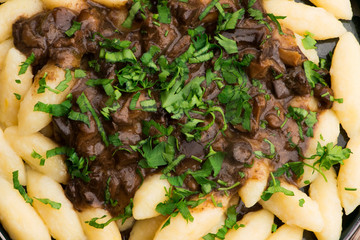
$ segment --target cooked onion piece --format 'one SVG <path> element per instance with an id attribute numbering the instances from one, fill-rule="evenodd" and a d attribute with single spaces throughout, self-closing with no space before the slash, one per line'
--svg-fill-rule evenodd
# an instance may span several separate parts
<path id="1" fill-rule="evenodd" d="M 273 213 L 286 224 L 299 226 L 301 228 L 311 231 L 318 232 L 322 230 L 324 226 L 324 221 L 319 208 L 318 204 L 303 192 L 293 185 L 289 184 L 285 182 L 281 182 L 281 186 L 288 190 L 292 191 L 294 194 L 294 196 L 288 196 L 283 193 L 279 192 L 272 195 L 270 199 L 266 201 L 260 200 L 260 204 L 266 209 Z M 303 205 L 299 204 L 299 200 L 304 201 Z"/>
<path id="2" fill-rule="evenodd" d="M 1 71 L 2 70 L 4 61 L 7 54 L 11 47 L 12 49 L 13 45 L 14 47 L 13 40 L 11 37 L 10 39 L 8 39 L 0 43 L 0 73 Z"/>
<path id="3" fill-rule="evenodd" d="M 136 192 L 134 198 L 133 215 L 136 220 L 151 218 L 161 215 L 155 209 L 158 204 L 165 201 L 167 199 L 166 195 L 166 189 L 170 189 L 170 185 L 166 179 L 160 179 L 162 174 L 156 174 L 146 178 L 143 183 L 140 187 Z"/>
<path id="4" fill-rule="evenodd" d="M 129 240 L 153 240 L 156 232 L 162 225 L 166 219 L 166 217 L 161 215 L 157 217 L 143 220 L 136 221 L 131 231 Z"/>
<path id="5" fill-rule="evenodd" d="M 197 240 L 201 238 L 211 231 L 213 227 L 218 225 L 218 224 L 223 218 L 225 214 L 226 208 L 228 201 L 229 201 L 227 197 L 215 197 L 216 202 L 222 202 L 223 207 L 215 207 L 212 201 L 209 199 L 195 208 L 189 210 L 194 219 L 193 222 L 188 222 L 179 214 L 175 217 L 171 218 L 170 224 L 163 229 L 159 228 L 155 235 L 154 240 L 166 240 L 170 239 L 175 240 Z M 160 225 L 163 226 L 164 222 Z"/>
<path id="6" fill-rule="evenodd" d="M 32 83 L 33 75 L 30 66 L 24 74 L 19 75 L 20 66 L 22 62 L 25 62 L 26 58 L 22 53 L 15 48 L 11 48 L 8 52 L 6 56 L 3 68 L 0 74 L 0 86 L 1 84 L 0 93 L 0 124 L 6 127 L 17 125 L 17 117 L 19 109 L 20 103 L 24 95 L 29 89 Z"/>
<path id="7" fill-rule="evenodd" d="M 338 118 L 332 110 L 325 110 L 318 115 L 318 121 L 314 127 L 314 137 L 309 139 L 307 143 L 307 147 L 303 154 L 306 157 L 310 157 L 316 153 L 317 144 L 319 143 L 323 146 L 328 143 L 332 143 L 336 144 L 340 132 L 340 128 Z M 318 176 L 318 172 L 312 168 L 304 165 L 304 174 L 298 179 L 298 183 L 300 187 L 307 185 L 303 182 L 307 181 L 311 182 Z M 310 165 L 312 165 L 319 159 L 317 158 L 313 159 L 305 159 L 304 162 Z"/>
<path id="8" fill-rule="evenodd" d="M 352 33 L 349 32 L 340 37 L 340 38 L 335 49 L 330 70 L 331 78 L 331 85 L 334 92 L 334 97 L 337 99 L 343 99 L 343 103 L 335 102 L 333 108 L 339 119 L 341 124 L 350 138 L 357 137 L 360 133 L 360 100 L 358 91 L 360 84 L 360 70 L 359 66 L 360 58 L 360 45 Z"/>
<path id="9" fill-rule="evenodd" d="M 286 224 L 285 224 L 280 227 L 273 233 L 271 235 L 267 240 L 290 240 L 288 239 L 295 240 L 302 240 L 303 238 L 303 229 L 300 228 L 296 226 L 290 226 Z"/>
<path id="10" fill-rule="evenodd" d="M 260 199 L 261 196 L 267 185 L 270 172 L 269 165 L 266 159 L 261 159 L 255 161 L 253 166 L 249 169 L 248 173 L 248 177 L 244 185 L 240 188 L 238 192 L 241 199 L 244 202 L 245 206 L 249 208 L 256 204 Z"/>
<path id="11" fill-rule="evenodd" d="M 11 147 L 4 137 L 4 133 L 0 128 L 0 175 L 4 177 L 9 181 L 12 182 L 12 172 L 17 171 L 19 171 L 18 175 L 19 181 L 22 186 L 26 185 L 26 176 L 25 167 L 23 161 Z"/>
<path id="12" fill-rule="evenodd" d="M 31 135 L 23 136 L 20 135 L 16 126 L 13 127 L 7 128 L 4 134 L 7 141 L 8 141 L 15 151 L 20 156 L 34 169 L 50 177 L 56 181 L 60 183 L 66 183 L 68 179 L 67 167 L 64 160 L 62 156 L 58 155 L 46 159 L 46 152 L 59 146 L 54 142 L 50 139 L 44 136 L 40 133 L 35 133 Z M 35 157 L 34 152 L 40 155 L 42 157 Z M 41 164 L 41 158 L 44 159 L 44 165 Z"/>
<path id="13" fill-rule="evenodd" d="M 75 82 L 74 78 L 72 77 L 71 81 L 67 83 L 68 86 L 65 90 L 56 92 L 51 91 L 47 88 L 45 88 L 45 92 L 39 94 L 39 83 L 41 79 L 45 77 L 45 82 L 48 87 L 56 91 L 56 87 L 67 78 L 64 70 L 52 64 L 47 64 L 36 74 L 34 82 L 29 90 L 24 97 L 23 101 L 21 102 L 19 111 L 18 116 L 19 132 L 24 135 L 31 134 L 37 132 L 46 126 L 51 122 L 51 116 L 47 113 L 39 111 L 34 111 L 34 106 L 39 102 L 46 104 L 59 104 L 63 102 L 70 91 L 72 86 Z"/>
<path id="14" fill-rule="evenodd" d="M 303 44 L 302 41 L 303 37 L 298 34 L 295 33 L 295 39 L 297 44 L 302 52 L 309 60 L 313 62 L 317 65 L 319 64 L 319 58 L 316 50 L 314 49 L 305 49 Z"/>
<path id="15" fill-rule="evenodd" d="M 0 42 L 1 42 L 11 37 L 12 29 L 12 24 L 20 17 L 29 17 L 43 10 L 43 4 L 41 0 L 12 0 L 6 2 L 0 6 Z"/>
<path id="16" fill-rule="evenodd" d="M 272 226 L 274 219 L 274 215 L 270 212 L 264 209 L 254 212 L 247 213 L 241 220 L 236 223 L 240 227 L 237 229 L 232 229 L 226 234 L 225 239 L 226 240 L 248 239 L 259 240 L 263 240 L 267 239 L 270 235 Z"/>
<path id="17" fill-rule="evenodd" d="M 87 8 L 88 6 L 88 5 L 85 0 L 43 0 L 44 4 L 47 9 L 52 9 L 58 7 L 66 7 L 75 11 L 81 12 L 80 11 Z"/>
<path id="18" fill-rule="evenodd" d="M 277 16 L 286 16 L 286 19 L 280 19 L 279 22 L 290 29 L 299 34 L 302 35 L 306 34 L 306 32 L 310 32 L 314 35 L 314 39 L 318 40 L 322 40 L 339 37 L 346 32 L 346 30 L 340 21 L 336 19 L 333 15 L 322 8 L 319 8 L 292 1 L 284 0 L 264 0 L 263 5 L 267 12 L 272 13 Z"/>
<path id="19" fill-rule="evenodd" d="M 354 211 L 356 207 L 360 205 L 360 175 L 358 172 L 360 168 L 360 160 L 359 162 L 360 154 L 360 140 L 359 136 L 354 138 L 351 138 L 347 145 L 348 148 L 353 152 L 348 159 L 344 161 L 344 165 L 341 165 L 338 177 L 338 190 L 340 195 L 341 203 L 347 215 Z"/>
<path id="20" fill-rule="evenodd" d="M 61 185 L 52 179 L 29 168 L 27 170 L 27 178 L 28 182 L 27 189 L 29 196 L 34 199 L 33 205 L 36 210 L 49 228 L 50 233 L 56 240 L 82 240 L 86 239 L 85 235 L 82 229 L 80 221 L 75 211 L 71 202 L 66 197 Z M 37 199 L 45 199 L 62 204 L 55 207 L 50 206 L 49 204 L 45 204 Z"/>
<path id="21" fill-rule="evenodd" d="M 47 228 L 35 210 L 30 204 L 25 202 L 23 197 L 20 194 L 18 190 L 14 189 L 13 185 L 6 180 L 0 177 L 0 220 L 5 229 L 9 234 L 12 239 L 17 240 L 50 240 L 51 238 Z"/>
<path id="22" fill-rule="evenodd" d="M 83 229 L 88 240 L 97 240 L 101 239 L 118 240 L 122 240 L 121 235 L 119 230 L 115 222 L 112 222 L 108 225 L 103 228 L 98 228 L 91 226 L 87 223 L 85 222 L 90 221 L 94 218 L 102 218 L 96 221 L 98 223 L 104 223 L 108 221 L 111 217 L 109 212 L 103 209 L 97 208 L 88 208 L 88 209 L 81 211 L 83 212 L 78 212 Z M 104 216 L 107 216 L 103 218 L 102 217 Z"/>
<path id="23" fill-rule="evenodd" d="M 353 15 L 351 4 L 350 0 L 310 0 L 312 3 L 318 7 L 324 8 L 327 11 L 333 14 L 336 18 L 340 19 L 351 20 Z"/>
<path id="24" fill-rule="evenodd" d="M 330 167 L 330 170 L 324 172 L 327 182 L 320 174 L 310 186 L 309 193 L 310 197 L 318 203 L 319 207 L 325 223 L 324 228 L 319 232 L 314 232 L 318 240 L 336 240 L 340 238 L 342 227 L 342 208 L 341 206 L 338 192 L 336 174 L 334 169 Z"/>

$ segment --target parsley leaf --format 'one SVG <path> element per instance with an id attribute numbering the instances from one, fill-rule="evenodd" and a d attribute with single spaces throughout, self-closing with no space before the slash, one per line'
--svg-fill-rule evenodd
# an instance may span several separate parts
<path id="1" fill-rule="evenodd" d="M 81 29 L 81 27 L 82 23 L 75 21 L 74 20 L 72 25 L 65 33 L 68 37 L 72 37 L 75 33 L 77 31 Z"/>
<path id="2" fill-rule="evenodd" d="M 73 111 L 74 110 L 71 110 L 68 115 L 68 119 L 70 119 L 76 121 L 80 121 L 84 123 L 90 128 L 90 124 L 89 117 L 85 114 Z"/>
<path id="3" fill-rule="evenodd" d="M 97 223 L 97 220 L 103 219 L 107 216 L 105 215 L 99 218 L 96 217 L 91 219 L 90 221 L 85 221 L 85 223 L 87 223 L 91 226 L 98 229 L 102 229 L 109 225 L 111 222 L 116 221 L 122 219 L 122 224 L 129 218 L 132 216 L 133 200 L 134 199 L 130 199 L 130 203 L 125 207 L 124 212 L 125 213 L 121 214 L 118 216 L 110 219 L 104 223 Z"/>
<path id="4" fill-rule="evenodd" d="M 13 185 L 14 189 L 17 189 L 26 202 L 26 203 L 30 203 L 32 206 L 33 200 L 33 199 L 28 196 L 24 188 L 19 182 L 18 177 L 19 171 L 17 170 L 13 172 L 12 171 L 13 179 Z"/>
<path id="5" fill-rule="evenodd" d="M 21 100 L 21 95 L 17 93 L 13 93 L 15 97 L 17 100 Z"/>
<path id="6" fill-rule="evenodd" d="M 225 16 L 219 15 L 218 20 L 217 28 L 217 32 L 235 29 L 236 26 L 239 19 L 242 19 L 245 13 L 245 9 L 241 9 L 233 13 L 229 13 L 227 12 L 226 11 Z"/>
<path id="7" fill-rule="evenodd" d="M 287 115 L 285 116 L 288 118 L 292 117 L 296 122 L 298 126 L 299 130 L 299 135 L 301 139 L 304 139 L 303 132 L 302 123 L 304 122 L 308 128 L 307 132 L 306 133 L 307 136 L 312 137 L 313 135 L 313 126 L 317 123 L 316 112 L 312 112 L 312 111 L 307 112 L 305 109 L 289 106 Z"/>
<path id="8" fill-rule="evenodd" d="M 305 49 L 317 49 L 317 47 L 315 46 L 317 42 L 313 38 L 314 34 L 310 33 L 311 32 L 306 32 L 306 35 L 305 33 L 303 40 L 302 38 L 302 43 Z"/>
<path id="9" fill-rule="evenodd" d="M 85 75 L 87 75 L 85 71 L 81 69 L 75 69 L 74 73 L 74 77 L 77 78 L 83 78 L 87 76 Z"/>
<path id="10" fill-rule="evenodd" d="M 234 228 L 236 229 L 240 227 L 236 223 L 237 220 L 236 205 L 229 207 L 227 211 L 227 217 L 223 226 L 219 229 L 218 230 L 216 234 L 209 233 L 202 238 L 205 240 L 226 239 L 225 238 L 226 233 L 231 229 Z"/>
<path id="11" fill-rule="evenodd" d="M 143 121 L 143 133 L 147 136 L 151 135 L 150 134 L 150 130 L 152 127 L 156 129 L 160 134 L 156 134 L 152 137 L 156 138 L 157 137 L 168 136 L 171 134 L 174 129 L 172 126 L 171 126 L 167 128 L 165 126 L 161 125 L 152 119 L 153 120 L 147 121 Z"/>
<path id="12" fill-rule="evenodd" d="M 265 138 L 264 141 L 265 142 L 269 144 L 270 152 L 270 154 L 266 154 L 260 151 L 255 151 L 254 153 L 257 158 L 264 158 L 273 159 L 275 157 L 276 153 L 274 144 L 269 140 Z"/>
<path id="13" fill-rule="evenodd" d="M 179 212 L 186 221 L 192 222 L 194 219 L 189 210 L 189 207 L 194 208 L 199 205 L 206 201 L 206 199 L 200 199 L 196 201 L 191 201 L 186 200 L 187 197 L 192 195 L 196 193 L 185 189 L 175 187 L 171 187 L 168 189 L 166 189 L 166 196 L 169 198 L 165 202 L 159 203 L 156 207 L 156 211 L 165 216 L 170 215 L 169 219 L 166 221 L 162 227 L 163 228 L 170 224 L 171 217 L 175 217 Z"/>
<path id="14" fill-rule="evenodd" d="M 319 141 L 317 147 L 316 151 L 317 151 L 315 155 L 313 155 L 308 159 L 316 159 L 314 158 L 318 157 L 320 158 L 314 163 L 314 167 L 315 165 L 319 165 L 319 169 L 324 168 L 328 170 L 334 165 L 337 164 L 343 164 L 343 160 L 348 159 L 351 153 L 352 153 L 350 149 L 346 148 L 343 149 L 341 146 L 333 145 L 335 144 L 331 142 L 322 147 Z"/>
<path id="15" fill-rule="evenodd" d="M 305 202 L 306 201 L 302 198 L 303 199 L 299 199 L 299 206 L 302 207 L 303 207 L 303 206 Z"/>
<path id="16" fill-rule="evenodd" d="M 269 183 L 269 187 L 265 190 L 261 196 L 261 198 L 264 202 L 265 201 L 269 200 L 274 193 L 278 193 L 279 192 L 283 193 L 288 196 L 294 196 L 294 192 L 291 191 L 284 188 L 285 187 L 280 186 L 280 181 L 274 177 L 273 173 L 270 173 L 272 179 L 271 179 Z"/>
<path id="17" fill-rule="evenodd" d="M 271 20 L 275 23 L 278 29 L 280 35 L 284 35 L 284 32 L 282 30 L 280 23 L 279 24 L 278 19 L 284 19 L 287 17 L 285 16 L 275 16 L 274 14 L 270 13 L 268 14 L 267 14 Z"/>
<path id="18" fill-rule="evenodd" d="M 320 70 L 320 68 L 314 63 L 310 61 L 305 61 L 304 64 L 304 69 L 306 77 L 311 87 L 314 88 L 316 83 L 321 83 L 322 85 L 327 86 L 327 84 L 320 74 L 314 70 Z"/>
<path id="19" fill-rule="evenodd" d="M 53 208 L 59 210 L 61 207 L 61 203 L 56 202 L 49 200 L 51 199 L 43 198 L 36 198 L 35 196 L 35 199 L 46 205 L 47 204 L 51 206 Z"/>
<path id="20" fill-rule="evenodd" d="M 200 21 L 204 19 L 211 10 L 219 1 L 220 0 L 212 0 L 207 6 L 201 14 L 200 13 L 199 19 Z"/>
<path id="21" fill-rule="evenodd" d="M 148 67 L 156 71 L 158 71 L 159 70 L 155 63 L 154 63 L 153 59 L 154 55 L 155 55 L 160 52 L 161 49 L 159 47 L 155 46 L 151 46 L 148 52 L 144 53 L 140 58 L 143 64 Z"/>
<path id="22" fill-rule="evenodd" d="M 199 85 L 205 80 L 205 77 L 196 77 L 183 87 L 182 86 L 185 81 L 177 81 L 169 91 L 165 91 L 161 92 L 160 97 L 161 97 L 162 107 L 169 113 L 173 114 L 171 117 L 174 119 L 178 119 L 182 117 L 184 113 L 186 113 L 195 107 L 199 107 L 204 105 L 202 98 L 204 91 Z"/>
<path id="23" fill-rule="evenodd" d="M 109 177 L 106 183 L 105 196 L 105 203 L 108 204 L 110 203 L 112 207 L 115 207 L 118 203 L 118 201 L 111 198 L 110 188 L 109 184 L 110 186 L 111 177 Z"/>
<path id="24" fill-rule="evenodd" d="M 30 53 L 32 54 L 20 65 L 20 69 L 18 73 L 18 75 L 22 75 L 25 74 L 28 68 L 35 60 L 35 55 L 34 53 Z"/>
<path id="25" fill-rule="evenodd" d="M 213 175 L 215 177 L 219 174 L 222 166 L 223 161 L 225 157 L 225 153 L 221 152 L 216 152 L 212 151 L 212 147 L 211 150 L 208 156 L 207 156 L 210 163 L 212 167 L 214 172 Z"/>
<path id="26" fill-rule="evenodd" d="M 89 111 L 93 117 L 97 126 L 102 139 L 106 146 L 110 145 L 109 144 L 104 128 L 100 120 L 98 115 L 96 114 L 95 109 L 94 109 L 84 93 L 83 93 L 78 97 L 77 101 L 76 101 L 79 106 L 82 113 Z"/>
<path id="27" fill-rule="evenodd" d="M 46 71 L 42 78 L 40 78 L 39 83 L 39 87 L 37 91 L 38 94 L 44 93 L 45 91 L 45 89 L 47 89 L 52 92 L 56 94 L 58 94 L 61 92 L 55 89 L 53 89 L 46 84 L 46 79 L 48 75 L 48 74 Z"/>
<path id="28" fill-rule="evenodd" d="M 68 84 L 72 79 L 71 71 L 68 69 L 66 69 L 65 78 L 66 79 L 62 81 L 58 84 L 59 85 L 55 87 L 55 89 L 61 92 L 62 92 L 68 88 L 69 87 Z M 76 69 L 75 72 L 76 73 Z M 76 76 L 76 74 L 74 75 Z"/>
<path id="29" fill-rule="evenodd" d="M 225 115 L 226 121 L 232 123 L 233 125 L 242 124 L 243 128 L 249 131 L 251 130 L 251 124 L 250 120 L 252 112 L 252 107 L 249 101 L 251 97 L 248 93 L 246 88 L 242 88 L 238 85 L 232 86 L 227 84 L 222 91 L 218 96 L 219 102 L 225 104 Z"/>
<path id="30" fill-rule="evenodd" d="M 257 9 L 251 8 L 249 8 L 248 11 L 250 16 L 254 18 L 254 19 L 260 21 L 261 19 L 262 21 L 264 17 L 261 11 Z"/>
<path id="31" fill-rule="evenodd" d="M 38 165 L 43 166 L 44 166 L 45 162 L 45 159 L 38 153 L 34 150 L 33 151 L 31 154 L 31 157 L 35 159 L 39 159 L 40 160 L 40 164 Z"/>
<path id="32" fill-rule="evenodd" d="M 136 63 L 137 60 L 132 50 L 128 49 L 123 49 L 122 51 L 114 52 L 105 51 L 105 53 L 104 57 L 106 61 L 112 63 L 123 62 Z"/>
<path id="33" fill-rule="evenodd" d="M 37 102 L 34 107 L 34 111 L 39 111 L 51 114 L 53 116 L 58 117 L 65 116 L 70 112 L 72 104 L 71 103 L 71 99 L 68 99 L 66 100 L 60 104 L 46 104 L 42 102 Z"/>
<path id="34" fill-rule="evenodd" d="M 137 12 L 141 9 L 141 5 L 140 1 L 138 1 L 134 3 L 130 9 L 128 15 L 126 19 L 122 24 L 122 26 L 126 28 L 130 28 L 132 27 L 132 23 L 134 19 Z"/>
<path id="35" fill-rule="evenodd" d="M 163 1 L 163 3 L 157 5 L 158 15 L 159 13 L 159 17 L 158 19 L 160 23 L 170 24 L 171 22 L 171 14 L 170 10 L 167 6 L 167 1 Z"/>
<path id="36" fill-rule="evenodd" d="M 231 54 L 238 53 L 238 50 L 236 42 L 234 40 L 226 38 L 226 37 L 220 34 L 219 35 L 214 37 L 214 39 L 216 39 L 220 45 L 221 46 L 223 47 L 228 54 Z"/>

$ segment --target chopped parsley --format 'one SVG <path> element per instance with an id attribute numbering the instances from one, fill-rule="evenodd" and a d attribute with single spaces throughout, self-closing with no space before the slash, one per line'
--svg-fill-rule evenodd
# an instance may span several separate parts
<path id="1" fill-rule="evenodd" d="M 306 32 L 306 35 L 305 33 L 303 40 L 302 38 L 302 43 L 305 49 L 317 49 L 316 44 L 317 43 L 316 40 L 313 39 L 314 34 L 310 33 L 311 32 Z"/>
<path id="2" fill-rule="evenodd" d="M 80 121 L 84 123 L 90 128 L 90 124 L 89 117 L 85 114 L 81 113 L 71 110 L 68 115 L 67 118 L 76 121 Z"/>
<path id="3" fill-rule="evenodd" d="M 159 1 L 163 3 L 162 4 L 158 4 L 157 7 L 158 12 L 159 16 L 159 18 L 158 19 L 160 23 L 169 24 L 171 23 L 171 14 L 170 10 L 167 6 L 167 1 Z"/>
<path id="4" fill-rule="evenodd" d="M 302 207 L 303 207 L 303 206 L 305 202 L 306 201 L 302 198 L 303 199 L 299 199 L 299 206 Z"/>
<path id="5" fill-rule="evenodd" d="M 214 37 L 218 42 L 225 50 L 228 54 L 231 54 L 238 53 L 237 45 L 235 41 L 227 38 L 224 36 L 220 34 L 219 35 Z"/>
<path id="6" fill-rule="evenodd" d="M 116 217 L 111 218 L 107 221 L 104 223 L 98 223 L 97 221 L 105 218 L 106 216 L 107 215 L 102 215 L 104 216 L 98 218 L 98 217 L 93 218 L 90 220 L 84 222 L 86 223 L 93 227 L 98 229 L 102 229 L 109 225 L 112 222 L 122 219 L 122 225 L 128 218 L 132 217 L 133 199 L 130 199 L 130 203 L 125 207 L 124 212 L 124 213 L 119 215 Z"/>
<path id="7" fill-rule="evenodd" d="M 39 111 L 43 112 L 48 113 L 53 116 L 57 117 L 66 116 L 70 111 L 72 105 L 71 102 L 72 95 L 68 95 L 67 99 L 63 102 L 60 104 L 46 104 L 42 102 L 37 102 L 34 107 L 34 111 Z"/>
<path id="8" fill-rule="evenodd" d="M 208 234 L 201 238 L 205 240 L 225 239 L 225 236 L 227 232 L 231 229 L 237 229 L 240 227 L 246 227 L 237 225 L 237 220 L 236 205 L 229 207 L 227 211 L 227 217 L 223 226 L 219 229 L 218 230 L 216 234 L 208 233 L 210 234 Z"/>
<path id="9" fill-rule="evenodd" d="M 17 100 L 21 100 L 21 95 L 17 93 L 13 93 L 15 97 Z"/>
<path id="10" fill-rule="evenodd" d="M 294 196 L 294 192 L 291 191 L 281 186 L 280 185 L 280 181 L 274 177 L 273 173 L 270 173 L 271 177 L 268 188 L 265 190 L 261 196 L 261 198 L 264 202 L 265 201 L 269 200 L 274 193 L 282 193 L 288 196 Z"/>
<path id="11" fill-rule="evenodd" d="M 296 122 L 298 126 L 299 131 L 299 135 L 302 140 L 304 139 L 303 132 L 303 128 L 302 124 L 305 123 L 305 124 L 308 128 L 306 132 L 306 136 L 311 137 L 313 137 L 313 128 L 314 126 L 318 121 L 316 117 L 316 112 L 309 111 L 309 112 L 304 109 L 290 106 L 288 109 L 288 113 L 286 115 L 287 118 L 293 118 Z"/>
<path id="12" fill-rule="evenodd" d="M 291 177 L 290 169 L 298 178 L 303 175 L 304 171 L 304 166 L 308 166 L 318 172 L 324 177 L 325 181 L 327 180 L 323 172 L 323 169 L 329 170 L 333 166 L 337 164 L 343 164 L 343 161 L 349 158 L 350 154 L 352 153 L 350 149 L 335 145 L 333 143 L 329 143 L 323 146 L 318 142 L 316 153 L 310 157 L 305 159 L 314 159 L 318 158 L 318 160 L 314 162 L 312 166 L 304 162 L 289 162 L 285 164 L 279 168 L 273 173 L 272 173 L 275 177 L 279 177 L 285 173 L 287 177 Z M 303 183 L 308 184 L 311 182 L 307 180 Z"/>
<path id="13" fill-rule="evenodd" d="M 47 89 L 52 92 L 56 94 L 59 94 L 61 91 L 57 89 L 54 89 L 47 85 L 46 83 L 46 79 L 48 75 L 48 74 L 46 71 L 43 76 L 43 77 L 40 78 L 39 83 L 39 87 L 37 91 L 38 94 L 44 93 L 45 91 L 45 89 Z M 63 81 L 56 87 L 60 87 L 58 88 L 65 90 L 67 87 L 66 83 L 70 81 L 71 81 L 71 72 L 70 75 L 70 80 L 67 78 Z"/>
<path id="14" fill-rule="evenodd" d="M 106 134 L 105 130 L 99 118 L 99 117 L 84 93 L 82 93 L 78 98 L 76 102 L 78 104 L 82 114 L 89 111 L 94 119 L 97 126 L 102 139 L 106 146 L 110 145 L 109 144 Z"/>
<path id="15" fill-rule="evenodd" d="M 203 11 L 200 15 L 199 18 L 199 20 L 203 20 L 208 14 L 212 9 L 219 1 L 220 0 L 212 0 Z"/>
<path id="16" fill-rule="evenodd" d="M 117 200 L 113 200 L 111 197 L 110 189 L 110 185 L 111 177 L 109 177 L 106 183 L 105 196 L 105 202 L 106 204 L 110 204 L 113 208 L 114 207 L 118 204 L 118 201 Z"/>
<path id="17" fill-rule="evenodd" d="M 69 173 L 72 179 L 76 177 L 81 179 L 85 182 L 89 182 L 90 180 L 90 176 L 89 178 L 90 171 L 88 171 L 88 167 L 89 161 L 94 161 L 96 157 L 91 157 L 87 158 L 78 156 L 74 149 L 66 147 L 57 147 L 46 152 L 46 157 L 47 159 L 54 156 L 59 155 L 64 155 L 66 156 L 66 160 L 65 162 L 68 168 Z"/>
<path id="18" fill-rule="evenodd" d="M 319 141 L 316 150 L 316 154 L 312 155 L 309 159 L 314 159 L 318 157 L 319 159 L 313 164 L 315 165 L 313 166 L 318 165 L 320 169 L 325 168 L 323 169 L 329 170 L 332 166 L 336 164 L 340 164 L 343 165 L 343 160 L 347 159 L 349 158 L 351 153 L 352 153 L 350 149 L 346 148 L 343 149 L 341 146 L 333 145 L 335 144 L 331 142 L 322 147 Z"/>
<path id="19" fill-rule="evenodd" d="M 126 19 L 123 23 L 122 26 L 126 28 L 130 28 L 132 27 L 132 23 L 134 19 L 137 12 L 141 9 L 141 5 L 140 1 L 138 1 L 134 3 L 129 11 L 128 15 Z"/>
<path id="20" fill-rule="evenodd" d="M 45 198 L 36 198 L 35 196 L 35 199 L 42 203 L 46 205 L 50 205 L 53 209 L 59 210 L 61 207 L 61 203 L 55 202 L 49 199 Z"/>
<path id="21" fill-rule="evenodd" d="M 187 197 L 193 195 L 195 192 L 190 191 L 182 188 L 170 187 L 170 189 L 166 189 L 166 196 L 169 198 L 165 202 L 159 203 L 156 207 L 156 211 L 165 216 L 170 215 L 167 221 L 163 224 L 162 229 L 170 224 L 171 218 L 176 216 L 180 213 L 186 221 L 192 222 L 194 219 L 190 212 L 189 207 L 194 208 L 199 205 L 206 201 L 206 199 L 200 199 L 196 201 L 190 200 L 186 200 Z"/>
<path id="22" fill-rule="evenodd" d="M 30 203 L 32 206 L 33 200 L 33 199 L 29 197 L 24 188 L 19 182 L 18 177 L 19 171 L 17 170 L 13 172 L 12 171 L 13 181 L 13 185 L 14 189 L 18 190 L 19 192 L 26 202 L 26 203 Z"/>
<path id="23" fill-rule="evenodd" d="M 321 74 L 316 71 L 321 69 L 314 63 L 310 61 L 305 61 L 303 65 L 304 65 L 304 69 L 306 77 L 311 87 L 314 88 L 316 83 L 320 83 L 325 86 L 327 86 L 327 84 L 323 78 L 322 78 Z"/>
<path id="24" fill-rule="evenodd" d="M 273 223 L 271 229 L 271 230 L 272 233 L 276 232 L 278 227 L 277 224 Z"/>
<path id="25" fill-rule="evenodd" d="M 251 97 L 248 93 L 246 88 L 244 88 L 239 85 L 226 85 L 222 92 L 218 96 L 219 102 L 226 105 L 225 115 L 226 121 L 231 123 L 234 125 L 241 124 L 243 128 L 249 131 L 251 130 L 251 122 L 250 120 L 252 112 L 252 107 L 249 101 Z"/>
<path id="26" fill-rule="evenodd" d="M 39 159 L 40 161 L 40 166 L 44 166 L 45 162 L 45 158 L 44 158 L 38 153 L 34 150 L 33 151 L 31 154 L 31 158 L 32 157 L 36 159 Z"/>
<path id="27" fill-rule="evenodd" d="M 75 33 L 76 32 L 81 29 L 81 27 L 82 23 L 75 21 L 74 20 L 72 25 L 65 33 L 68 37 L 72 37 Z"/>
<path id="28" fill-rule="evenodd" d="M 86 72 L 84 70 L 80 69 L 75 69 L 74 73 L 74 77 L 77 78 L 82 78 L 86 77 Z"/>
<path id="29" fill-rule="evenodd" d="M 72 79 L 71 71 L 68 69 L 66 69 L 65 74 L 65 79 L 58 84 L 59 85 L 55 87 L 55 89 L 61 92 L 62 92 L 68 88 L 69 86 L 68 84 Z"/>
<path id="30" fill-rule="evenodd" d="M 275 23 L 278 29 L 280 35 L 284 35 L 284 32 L 282 30 L 280 23 L 279 24 L 278 19 L 284 19 L 287 17 L 285 16 L 275 16 L 274 14 L 270 13 L 268 14 L 267 14 L 271 20 Z"/>
<path id="31" fill-rule="evenodd" d="M 245 9 L 241 9 L 233 13 L 228 13 L 227 11 L 223 17 L 223 15 L 219 15 L 217 28 L 217 32 L 235 29 L 239 19 L 242 19 L 245 13 Z"/>
<path id="32" fill-rule="evenodd" d="M 276 153 L 275 147 L 273 143 L 267 139 L 265 137 L 264 142 L 265 142 L 269 144 L 270 152 L 270 154 L 267 154 L 260 151 L 255 151 L 254 153 L 257 158 L 264 158 L 273 159 L 275 157 Z"/>
<path id="33" fill-rule="evenodd" d="M 35 55 L 34 53 L 30 53 L 32 54 L 20 65 L 20 69 L 18 73 L 18 75 L 22 75 L 25 74 L 28 68 L 35 60 Z"/>

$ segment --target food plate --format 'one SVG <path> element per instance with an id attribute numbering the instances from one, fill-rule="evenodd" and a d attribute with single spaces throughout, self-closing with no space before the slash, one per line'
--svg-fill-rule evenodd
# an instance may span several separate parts
<path id="1" fill-rule="evenodd" d="M 343 233 L 341 237 L 342 240 L 353 240 L 360 239 L 360 235 L 358 235 L 357 231 L 360 226 L 360 208 L 358 207 L 353 213 L 348 216 L 345 216 L 343 220 Z M 352 0 L 352 3 L 354 14 L 352 21 L 345 21 L 344 24 L 347 30 L 353 32 L 359 41 L 360 31 L 360 5 L 358 0 Z M 329 40 L 327 41 L 321 41 L 318 46 L 319 47 L 318 52 L 320 57 L 326 57 L 329 51 L 333 49 L 336 43 L 336 40 Z M 6 232 L 0 224 L 0 240 L 11 240 Z M 339 145 L 346 146 L 347 139 L 346 134 L 343 132 L 339 137 Z M 306 232 L 304 235 L 304 239 L 309 240 L 315 239 L 311 233 Z"/>

